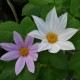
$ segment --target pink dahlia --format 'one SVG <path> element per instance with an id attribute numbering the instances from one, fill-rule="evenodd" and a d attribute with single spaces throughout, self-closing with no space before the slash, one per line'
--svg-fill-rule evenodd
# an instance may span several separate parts
<path id="1" fill-rule="evenodd" d="M 16 44 L 8 43 L 2 43 L 0 44 L 2 48 L 6 50 L 6 51 L 10 51 L 8 52 L 1 57 L 1 60 L 9 61 L 12 60 L 19 58 L 18 59 L 15 65 L 15 72 L 17 76 L 20 72 L 21 72 L 25 65 L 26 63 L 28 70 L 32 73 L 34 73 L 35 69 L 34 61 L 36 61 L 38 57 L 37 51 L 38 53 L 38 47 L 39 43 L 37 43 L 33 44 L 34 38 L 29 36 L 26 37 L 25 42 L 23 42 L 23 40 L 19 34 L 20 33 L 18 33 L 14 31 L 13 34 L 13 38 Z"/>

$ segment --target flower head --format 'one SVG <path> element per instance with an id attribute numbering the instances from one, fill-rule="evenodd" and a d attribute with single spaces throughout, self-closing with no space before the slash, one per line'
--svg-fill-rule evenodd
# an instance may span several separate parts
<path id="1" fill-rule="evenodd" d="M 68 41 L 78 30 L 73 28 L 69 28 L 65 29 L 67 24 L 67 13 L 65 13 L 59 17 L 57 15 L 55 7 L 48 13 L 48 14 L 45 20 L 45 21 L 42 19 L 36 16 L 33 16 L 33 18 L 37 26 L 38 30 L 35 30 L 29 33 L 28 35 L 42 40 L 42 42 L 40 43 L 38 51 L 49 50 L 49 52 L 54 53 L 56 53 L 60 50 L 74 50 L 75 48 L 73 44 L 69 41 Z"/>
<path id="2" fill-rule="evenodd" d="M 15 66 L 15 72 L 17 76 L 20 72 L 21 72 L 25 65 L 26 64 L 28 68 L 29 71 L 33 73 L 34 73 L 35 69 L 34 61 L 36 61 L 38 57 L 37 51 L 38 53 L 38 47 L 39 43 L 37 43 L 33 44 L 34 38 L 29 36 L 26 37 L 25 42 L 23 42 L 23 40 L 20 35 L 16 32 L 14 30 L 13 35 L 14 33 L 13 37 L 16 44 L 8 43 L 2 43 L 0 44 L 2 48 L 8 51 L 10 52 L 8 52 L 1 57 L 1 60 L 9 61 L 12 60 L 19 58 L 18 59 Z"/>

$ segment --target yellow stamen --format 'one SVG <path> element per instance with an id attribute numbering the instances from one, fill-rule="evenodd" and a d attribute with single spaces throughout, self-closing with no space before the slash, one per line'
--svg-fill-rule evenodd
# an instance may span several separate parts
<path id="1" fill-rule="evenodd" d="M 49 43 L 56 43 L 58 39 L 58 36 L 54 33 L 50 33 L 46 36 L 46 40 L 47 39 Z"/>
<path id="2" fill-rule="evenodd" d="M 30 53 L 29 52 L 28 48 L 22 47 L 22 49 L 21 47 L 19 51 L 21 56 L 26 56 Z"/>

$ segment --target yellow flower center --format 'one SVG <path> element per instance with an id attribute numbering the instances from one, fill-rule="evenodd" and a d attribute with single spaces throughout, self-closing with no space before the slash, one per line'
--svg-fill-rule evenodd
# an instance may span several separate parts
<path id="1" fill-rule="evenodd" d="M 58 36 L 54 33 L 50 33 L 46 36 L 46 40 L 47 39 L 49 43 L 53 43 L 57 42 L 58 38 Z"/>
<path id="2" fill-rule="evenodd" d="M 26 56 L 30 53 L 29 52 L 28 48 L 22 47 L 22 49 L 21 47 L 19 51 L 21 56 Z"/>

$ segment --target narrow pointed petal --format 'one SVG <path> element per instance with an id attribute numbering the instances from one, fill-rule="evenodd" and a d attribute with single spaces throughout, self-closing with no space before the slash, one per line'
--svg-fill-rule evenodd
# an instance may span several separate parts
<path id="1" fill-rule="evenodd" d="M 29 54 L 33 61 L 37 61 L 38 57 L 38 53 L 30 52 Z"/>
<path id="2" fill-rule="evenodd" d="M 48 14 L 46 18 L 46 24 L 50 27 L 50 31 L 55 31 L 59 23 L 59 19 L 57 15 L 55 7 L 48 13 Z"/>
<path id="3" fill-rule="evenodd" d="M 67 28 L 69 29 L 65 29 L 59 36 L 59 40 L 61 41 L 65 41 L 71 38 L 78 30 L 73 28 Z"/>
<path id="4" fill-rule="evenodd" d="M 0 44 L 3 49 L 7 51 L 11 51 L 16 50 L 18 51 L 19 48 L 17 48 L 19 47 L 14 44 L 10 43 L 2 43 Z"/>
<path id="5" fill-rule="evenodd" d="M 28 70 L 32 73 L 34 73 L 35 69 L 35 66 L 33 61 L 30 56 L 27 56 L 26 59 L 26 64 L 28 68 Z"/>
<path id="6" fill-rule="evenodd" d="M 34 37 L 35 38 L 41 39 L 44 39 L 44 35 L 42 34 L 37 30 L 34 30 L 32 31 L 27 35 Z"/>
<path id="7" fill-rule="evenodd" d="M 52 44 L 51 48 L 49 50 L 50 53 L 57 53 L 60 49 L 60 47 L 56 44 Z"/>
<path id="8" fill-rule="evenodd" d="M 40 43 L 36 43 L 32 45 L 29 50 L 33 52 L 37 52 L 39 47 Z"/>
<path id="9" fill-rule="evenodd" d="M 11 51 L 9 52 L 8 52 L 1 57 L 0 59 L 3 60 L 8 61 L 16 59 L 20 56 L 18 51 Z"/>
<path id="10" fill-rule="evenodd" d="M 30 36 L 27 36 L 25 40 L 25 46 L 28 47 L 32 46 L 33 42 L 34 42 L 34 38 Z"/>
<path id="11" fill-rule="evenodd" d="M 15 67 L 15 72 L 17 76 L 20 72 L 21 72 L 25 65 L 25 61 L 24 57 L 20 57 L 17 61 Z"/>
<path id="12" fill-rule="evenodd" d="M 60 42 L 56 43 L 60 46 L 61 50 L 75 50 L 75 48 L 73 44 L 74 43 L 72 43 L 69 41 L 64 41 L 66 42 L 62 41 L 58 41 Z"/>
<path id="13" fill-rule="evenodd" d="M 48 33 L 48 28 L 43 19 L 40 18 L 36 16 L 32 16 L 36 24 L 39 31 L 44 34 Z"/>
<path id="14" fill-rule="evenodd" d="M 15 42 L 18 46 L 23 46 L 24 42 L 23 44 L 23 40 L 19 33 L 18 34 L 15 30 L 13 33 L 13 38 Z"/>
<path id="15" fill-rule="evenodd" d="M 39 46 L 38 51 L 38 52 L 50 49 L 51 48 L 51 44 L 50 44 L 46 41 L 42 41 Z"/>
<path id="16" fill-rule="evenodd" d="M 56 30 L 56 32 L 60 33 L 61 32 L 66 28 L 67 22 L 67 13 L 66 13 L 62 15 L 61 15 L 59 19 L 60 21 L 60 22 Z"/>

